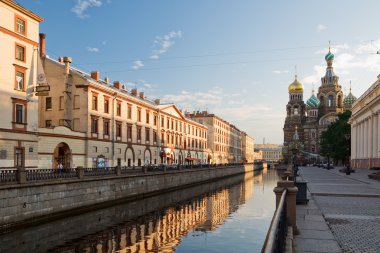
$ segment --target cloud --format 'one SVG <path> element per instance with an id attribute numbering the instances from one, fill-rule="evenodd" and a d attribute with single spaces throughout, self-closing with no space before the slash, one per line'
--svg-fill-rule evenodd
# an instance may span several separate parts
<path id="1" fill-rule="evenodd" d="M 287 70 L 273 70 L 272 72 L 275 74 L 286 74 L 290 72 Z"/>
<path id="2" fill-rule="evenodd" d="M 99 52 L 100 51 L 99 48 L 93 47 L 87 47 L 87 51 L 92 52 Z"/>
<path id="3" fill-rule="evenodd" d="M 319 33 L 327 29 L 327 27 L 325 25 L 319 24 L 317 26 L 317 32 Z"/>
<path id="4" fill-rule="evenodd" d="M 132 68 L 136 70 L 137 70 L 143 67 L 144 65 L 142 61 L 141 60 L 137 60 L 133 62 L 133 64 Z"/>
<path id="5" fill-rule="evenodd" d="M 175 43 L 175 39 L 181 38 L 182 36 L 182 31 L 178 30 L 180 31 L 173 31 L 169 32 L 163 36 L 161 37 L 157 36 L 154 41 L 153 48 L 154 48 L 151 56 L 149 57 L 152 59 L 159 59 L 160 55 L 161 55 L 167 52 Z"/>
<path id="6" fill-rule="evenodd" d="M 102 0 L 77 0 L 76 3 L 76 4 L 72 9 L 71 11 L 75 13 L 77 17 L 81 18 L 82 19 L 89 17 L 89 15 L 85 13 L 88 8 L 97 7 L 103 6 L 102 5 Z"/>
<path id="7" fill-rule="evenodd" d="M 370 42 L 361 43 L 354 45 L 343 44 L 335 45 L 331 46 L 331 51 L 335 54 L 334 63 L 333 62 L 334 71 L 338 76 L 342 74 L 341 80 L 346 79 L 344 80 L 351 79 L 346 75 L 349 75 L 352 70 L 359 71 L 372 71 L 377 73 L 380 68 L 380 57 L 375 54 L 377 48 L 380 48 L 380 38 Z M 313 67 L 313 73 L 307 76 L 303 80 L 304 84 L 316 83 L 320 83 L 320 78 L 325 75 L 326 67 L 326 63 L 323 59 L 320 64 Z M 322 49 L 316 53 L 322 52 L 327 53 L 327 49 Z"/>

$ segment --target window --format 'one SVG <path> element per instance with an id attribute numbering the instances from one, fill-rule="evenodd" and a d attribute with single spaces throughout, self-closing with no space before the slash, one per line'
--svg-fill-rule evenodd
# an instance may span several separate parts
<path id="1" fill-rule="evenodd" d="M 158 115 L 154 114 L 153 121 L 154 126 L 157 126 L 157 116 Z"/>
<path id="2" fill-rule="evenodd" d="M 127 126 L 127 139 L 130 140 L 132 139 L 132 126 L 133 125 L 129 124 Z"/>
<path id="3" fill-rule="evenodd" d="M 16 44 L 15 49 L 15 58 L 18 60 L 25 62 L 25 47 L 18 44 Z"/>
<path id="4" fill-rule="evenodd" d="M 161 133 L 161 144 L 164 144 L 164 133 Z"/>
<path id="5" fill-rule="evenodd" d="M 15 122 L 19 124 L 22 123 L 24 123 L 24 106 L 20 104 L 16 104 L 15 109 L 16 109 L 15 112 Z"/>
<path id="6" fill-rule="evenodd" d="M 91 133 L 98 133 L 98 119 L 96 118 L 91 118 Z"/>
<path id="7" fill-rule="evenodd" d="M 104 113 L 109 113 L 109 98 L 104 97 Z"/>
<path id="8" fill-rule="evenodd" d="M 138 108 L 138 112 L 137 117 L 138 122 L 141 122 L 141 108 Z"/>
<path id="9" fill-rule="evenodd" d="M 64 98 L 65 97 L 61 96 L 59 98 L 59 110 L 63 110 L 64 108 Z"/>
<path id="10" fill-rule="evenodd" d="M 149 124 L 150 120 L 149 110 L 148 112 L 147 110 L 146 115 L 146 123 Z"/>
<path id="11" fill-rule="evenodd" d="M 25 72 L 21 72 L 17 70 L 16 71 L 16 82 L 15 89 L 21 91 L 25 91 L 25 85 L 24 87 L 25 79 L 24 81 Z"/>
<path id="12" fill-rule="evenodd" d="M 332 107 L 333 105 L 333 101 L 334 97 L 331 95 L 329 95 L 328 98 L 328 107 Z"/>
<path id="13" fill-rule="evenodd" d="M 45 123 L 45 127 L 48 128 L 52 127 L 52 121 L 50 120 L 46 120 Z"/>
<path id="14" fill-rule="evenodd" d="M 97 94 L 93 94 L 92 99 L 92 109 L 96 111 L 98 110 L 98 98 Z"/>
<path id="15" fill-rule="evenodd" d="M 15 28 L 16 32 L 20 33 L 21 34 L 26 35 L 26 20 L 18 16 L 16 16 L 15 19 Z"/>
<path id="16" fill-rule="evenodd" d="M 122 123 L 120 122 L 116 122 L 116 137 L 120 137 L 121 139 L 122 133 Z"/>
<path id="17" fill-rule="evenodd" d="M 20 148 L 18 147 L 16 148 L 15 149 L 15 167 L 23 167 L 24 165 L 24 148 Z"/>
<path id="18" fill-rule="evenodd" d="M 141 139 L 141 127 L 137 127 L 137 141 L 139 141 L 140 143 Z"/>
<path id="19" fill-rule="evenodd" d="M 109 135 L 109 127 L 110 123 L 109 125 L 109 120 L 104 120 L 103 125 L 103 134 L 105 135 Z"/>
<path id="20" fill-rule="evenodd" d="M 120 101 L 117 101 L 116 112 L 117 116 L 121 116 L 121 106 L 122 106 Z"/>
<path id="21" fill-rule="evenodd" d="M 168 117 L 167 122 L 167 127 L 169 130 L 170 126 L 170 119 Z"/>
<path id="22" fill-rule="evenodd" d="M 163 116 L 161 119 L 161 127 L 164 127 L 164 122 L 165 118 Z"/>
<path id="23" fill-rule="evenodd" d="M 157 133 L 154 129 L 153 134 L 153 142 L 156 143 L 157 141 Z"/>
<path id="24" fill-rule="evenodd" d="M 45 109 L 48 110 L 52 110 L 52 98 L 50 97 L 46 97 L 45 100 Z"/>
<path id="25" fill-rule="evenodd" d="M 146 142 L 149 142 L 150 140 L 150 130 L 151 129 L 147 128 L 145 130 L 145 138 Z"/>
<path id="26" fill-rule="evenodd" d="M 132 107 L 129 103 L 128 105 L 127 114 L 127 118 L 130 119 L 132 118 Z"/>
<path id="27" fill-rule="evenodd" d="M 74 95 L 74 109 L 80 109 L 80 96 L 78 95 Z"/>

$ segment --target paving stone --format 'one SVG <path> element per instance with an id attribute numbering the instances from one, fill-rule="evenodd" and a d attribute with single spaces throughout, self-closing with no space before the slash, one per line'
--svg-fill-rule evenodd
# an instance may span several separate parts
<path id="1" fill-rule="evenodd" d="M 325 221 L 297 221 L 297 227 L 301 229 L 318 230 L 329 230 L 329 228 L 326 223 Z"/>
<path id="2" fill-rule="evenodd" d="M 314 252 L 338 253 L 342 252 L 338 244 L 335 240 L 326 240 L 312 239 L 302 238 L 302 240 L 297 240 L 296 247 L 295 246 L 296 252 L 312 250 Z"/>
<path id="3" fill-rule="evenodd" d="M 307 221 L 318 221 L 325 222 L 325 221 L 322 215 L 305 215 L 304 219 Z"/>
<path id="4" fill-rule="evenodd" d="M 315 230 L 303 229 L 299 229 L 299 234 L 296 236 L 300 238 L 316 239 L 320 239 L 333 240 L 335 239 L 333 235 L 330 230 L 320 231 L 322 230 Z"/>

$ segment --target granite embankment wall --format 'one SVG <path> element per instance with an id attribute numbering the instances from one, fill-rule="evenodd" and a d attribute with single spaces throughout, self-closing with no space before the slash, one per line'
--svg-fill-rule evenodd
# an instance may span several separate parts
<path id="1" fill-rule="evenodd" d="M 141 199 L 130 201 L 125 201 L 119 204 L 113 204 L 112 206 L 83 213 L 79 215 L 71 215 L 62 219 L 56 219 L 50 222 L 36 226 L 22 228 L 0 236 L 0 252 L 12 252 L 16 247 L 19 252 L 32 252 L 39 253 L 52 251 L 57 252 L 86 252 L 83 248 L 89 248 L 96 242 L 103 239 L 112 240 L 113 235 L 118 235 L 119 238 L 129 238 L 123 240 L 131 240 L 126 234 L 128 231 L 127 226 L 133 231 L 133 227 L 138 228 L 148 220 L 163 216 L 167 208 L 176 208 L 180 205 L 193 205 L 200 198 L 204 198 L 206 194 L 210 194 L 222 188 L 239 187 L 244 184 L 253 184 L 254 172 L 248 172 L 248 173 L 232 176 L 212 182 L 193 186 Z M 174 238 L 176 233 L 183 230 L 184 223 L 169 222 L 166 231 L 179 231 L 172 233 L 166 240 Z M 189 223 L 199 215 L 195 212 L 193 213 L 189 211 L 185 216 Z M 151 236 L 146 228 L 145 236 Z M 14 239 L 22 237 L 22 241 Z"/>
<path id="2" fill-rule="evenodd" d="M 246 165 L 244 166 L 222 167 L 189 170 L 183 171 L 173 171 L 165 173 L 152 173 L 139 175 L 117 176 L 110 176 L 102 178 L 92 178 L 65 180 L 64 182 L 59 180 L 8 186 L 0 186 L 0 228 L 2 230 L 22 224 L 31 223 L 45 219 L 63 216 L 76 211 L 82 211 L 93 208 L 112 203 L 118 200 L 125 199 L 135 199 L 144 197 L 190 186 L 248 172 L 253 170 L 254 165 Z"/>

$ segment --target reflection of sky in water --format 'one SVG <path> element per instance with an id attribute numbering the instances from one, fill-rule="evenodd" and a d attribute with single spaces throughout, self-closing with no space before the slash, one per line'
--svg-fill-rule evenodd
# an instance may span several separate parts
<path id="1" fill-rule="evenodd" d="M 176 252 L 260 252 L 275 209 L 275 195 L 272 190 L 275 187 L 277 178 L 275 171 L 269 171 L 268 174 L 255 176 L 253 180 L 246 181 L 245 190 L 253 186 L 253 193 L 239 209 L 229 215 L 223 224 L 218 226 L 216 230 L 212 231 L 202 232 L 197 231 L 191 232 L 181 239 L 181 244 L 177 246 Z"/>

